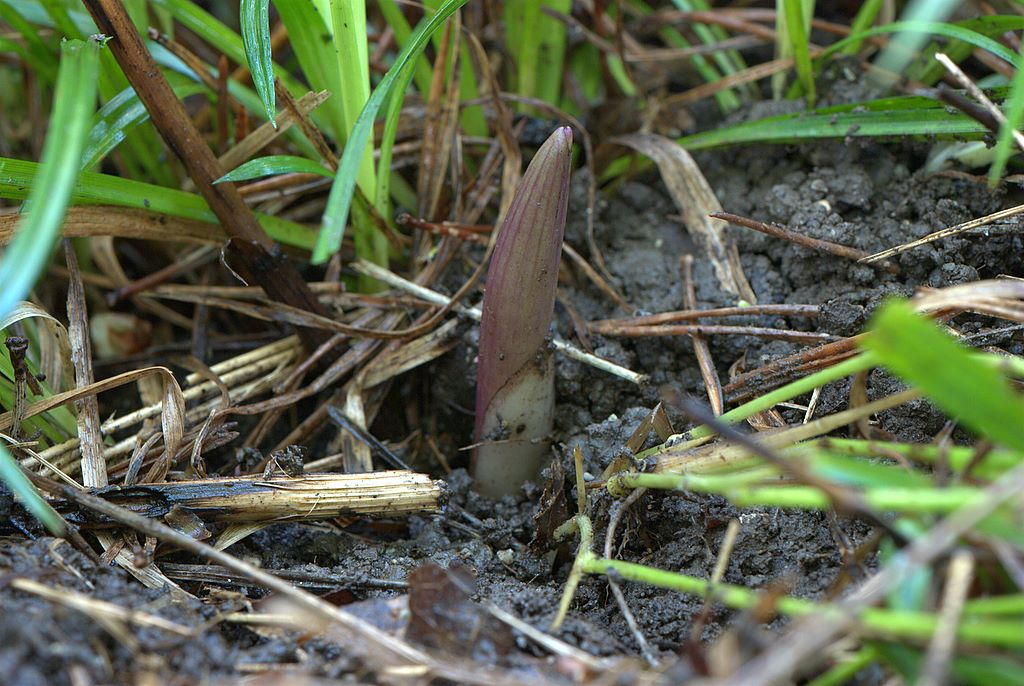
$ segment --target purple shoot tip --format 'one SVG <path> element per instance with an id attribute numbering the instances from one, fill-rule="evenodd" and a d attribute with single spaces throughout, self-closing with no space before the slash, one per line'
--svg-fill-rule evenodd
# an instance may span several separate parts
<path id="1" fill-rule="evenodd" d="M 478 446 L 474 454 L 473 469 L 478 491 L 494 497 L 515 491 L 522 482 L 535 476 L 548 452 L 554 403 L 553 369 L 547 339 L 552 319 L 568 200 L 572 135 L 570 127 L 560 127 L 550 136 L 535 155 L 523 177 L 501 225 L 488 272 L 480 334 L 475 433 Z"/>

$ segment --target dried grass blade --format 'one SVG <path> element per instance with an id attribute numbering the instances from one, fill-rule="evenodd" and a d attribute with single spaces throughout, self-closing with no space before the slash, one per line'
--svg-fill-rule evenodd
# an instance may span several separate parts
<path id="1" fill-rule="evenodd" d="M 683 216 L 687 229 L 702 247 L 707 257 L 711 261 L 722 289 L 734 296 L 752 304 L 757 302 L 740 264 L 738 251 L 734 243 L 728 235 L 726 223 L 711 219 L 708 215 L 722 211 L 722 207 L 707 181 L 689 153 L 675 142 L 665 137 L 653 134 L 636 133 L 613 138 L 611 142 L 627 146 L 647 156 L 655 162 L 674 201 Z"/>
<path id="2" fill-rule="evenodd" d="M 145 210 L 105 205 L 69 207 L 62 229 L 62 236 L 67 237 L 111 236 L 124 238 L 217 244 L 227 239 L 221 226 L 195 220 L 184 219 Z M 0 216 L 0 245 L 7 245 L 14 236 L 18 219 L 17 215 Z"/>
<path id="3" fill-rule="evenodd" d="M 452 142 L 458 124 L 459 106 L 459 70 L 455 67 L 459 59 L 459 30 L 461 26 L 460 13 L 455 13 L 445 28 L 434 64 L 433 75 L 424 118 L 419 171 L 417 179 L 418 216 L 431 220 L 439 219 L 437 215 L 440 199 L 446 177 Z M 445 84 L 446 73 L 450 77 Z M 453 68 L 448 70 L 449 62 Z"/>
<path id="4" fill-rule="evenodd" d="M 76 256 L 69 240 L 64 238 L 63 244 L 66 263 L 70 275 L 67 298 L 71 354 L 75 377 L 75 389 L 90 387 L 94 382 L 91 347 L 85 297 Z M 101 435 L 98 403 L 95 394 L 83 394 L 75 400 L 81 460 L 81 470 L 84 486 L 93 488 L 107 486 L 106 462 L 103 458 L 103 440 Z"/>
<path id="5" fill-rule="evenodd" d="M 158 374 L 162 376 L 166 384 L 177 386 L 177 382 L 168 368 L 160 366 L 153 366 L 127 372 L 93 383 L 88 386 L 74 389 L 53 395 L 30 405 L 26 409 L 26 417 L 30 417 L 50 410 L 76 400 L 87 395 L 92 395 L 107 391 L 136 381 L 145 375 Z M 10 428 L 13 417 L 11 412 L 0 414 L 0 431 L 5 431 Z M 184 402 L 182 398 L 182 407 Z"/>
<path id="6" fill-rule="evenodd" d="M 15 323 L 30 318 L 39 319 L 42 326 L 37 328 L 37 339 L 40 349 L 40 370 L 45 376 L 47 382 L 54 390 L 61 391 L 65 379 L 73 378 L 73 370 L 67 330 L 62 323 L 39 306 L 27 301 L 23 301 L 14 306 L 10 312 L 0 318 L 0 331 Z"/>

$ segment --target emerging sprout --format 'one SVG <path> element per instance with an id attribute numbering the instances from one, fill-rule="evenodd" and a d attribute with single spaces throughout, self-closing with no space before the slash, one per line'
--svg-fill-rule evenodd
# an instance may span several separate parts
<path id="1" fill-rule="evenodd" d="M 529 165 L 500 228 L 487 277 L 480 336 L 475 429 L 477 445 L 472 462 L 477 491 L 494 498 L 514 491 L 525 481 L 536 476 L 548 453 L 554 408 L 554 369 L 548 338 L 553 313 L 568 199 L 572 134 L 568 126 L 557 129 L 541 147 Z"/>

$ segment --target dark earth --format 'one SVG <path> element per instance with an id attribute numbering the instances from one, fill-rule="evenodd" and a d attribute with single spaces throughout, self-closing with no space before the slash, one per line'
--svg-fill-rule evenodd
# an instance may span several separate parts
<path id="1" fill-rule="evenodd" d="M 159 683 L 191 683 L 258 671 L 261 665 L 288 665 L 317 676 L 358 678 L 361 666 L 342 645 L 296 632 L 256 629 L 215 619 L 263 596 L 259 588 L 232 585 L 210 598 L 210 586 L 181 583 L 210 602 L 172 603 L 165 594 L 144 588 L 117 567 L 98 567 L 65 543 L 13 534 L 0 541 L 0 682 L 22 686 L 69 683 L 69 668 L 77 665 L 92 683 L 128 683 L 151 673 Z M 444 514 L 392 523 L 356 523 L 343 530 L 329 525 L 277 525 L 251 536 L 228 551 L 267 569 L 352 580 L 313 589 L 354 610 L 379 617 L 383 601 L 404 592 L 373 580 L 403 581 L 423 563 L 461 564 L 476 577 L 476 598 L 489 600 L 543 630 L 555 614 L 574 548 L 544 550 L 531 545 L 543 480 L 496 504 L 474 495 L 464 468 L 446 475 L 452 502 Z M 965 171 L 925 172 L 928 142 L 895 144 L 854 139 L 800 146 L 757 147 L 701 153 L 695 157 L 726 211 L 786 226 L 799 233 L 874 252 L 1019 202 L 1017 189 L 993 189 Z M 712 571 L 728 521 L 737 517 L 741 528 L 724 581 L 818 599 L 842 592 L 843 584 L 862 578 L 873 559 L 846 560 L 837 539 L 855 547 L 871 538 L 868 525 L 815 512 L 736 509 L 720 498 L 693 494 L 647 494 L 630 509 L 619 530 L 617 557 L 706 579 Z M 732 322 L 851 335 L 861 331 L 884 296 L 1003 275 L 1024 276 L 1024 239 L 1018 222 L 1013 221 L 919 248 L 898 256 L 899 276 L 733 227 L 745 272 L 761 303 L 821 304 L 819 318 L 754 317 Z M 644 390 L 564 358 L 557 365 L 558 406 L 556 429 L 570 509 L 575 501 L 569 447 L 581 446 L 588 473 L 599 476 L 667 387 L 699 397 L 705 396 L 689 338 L 616 339 L 593 337 L 594 352 L 652 377 Z M 684 308 L 679 257 L 695 249 L 656 173 L 650 172 L 602 193 L 595 235 L 619 290 L 636 309 L 651 313 Z M 657 658 L 678 665 L 680 679 L 700 660 L 690 638 L 704 599 L 635 584 L 623 584 L 626 598 Z M 602 578 L 585 578 L 558 637 L 597 656 L 638 655 L 638 647 Z M 9 578 L 19 575 L 168 619 L 197 631 L 189 638 L 150 628 L 132 628 L 137 645 L 126 645 L 83 614 L 9 588 Z M 470 444 L 472 391 L 473 330 L 464 344 L 426 371 L 437 418 L 458 445 Z M 793 344 L 747 337 L 710 337 L 711 352 L 723 379 L 742 356 L 747 370 L 799 348 Z M 943 428 L 946 418 L 923 401 L 881 414 L 877 427 L 903 440 L 928 441 Z M 560 295 L 587 320 L 623 316 L 596 288 L 581 279 L 567 281 Z M 709 642 L 731 627 L 754 636 L 777 625 L 715 607 L 699 636 Z M 696 256 L 695 275 L 701 308 L 729 305 L 706 262 Z M 584 178 L 579 172 L 566 237 L 574 246 L 584 246 Z M 818 416 L 846 407 L 848 383 L 826 387 L 818 402 Z M 491 656 L 499 666 L 544 653 L 520 641 L 515 648 Z M 602 541 L 611 502 L 605 494 L 591 498 L 598 541 Z M 1019 332 L 991 341 L 1016 354 L 1024 352 Z M 556 307 L 561 335 L 573 337 L 567 310 Z M 868 386 L 874 393 L 895 383 L 877 372 Z M 171 552 L 157 561 L 199 564 L 198 559 Z M 465 452 L 447 456 L 454 466 L 465 465 Z M 803 413 L 786 410 L 787 421 L 799 421 Z M 438 465 L 415 465 L 441 476 Z M 674 413 L 676 427 L 686 427 L 686 418 Z"/>

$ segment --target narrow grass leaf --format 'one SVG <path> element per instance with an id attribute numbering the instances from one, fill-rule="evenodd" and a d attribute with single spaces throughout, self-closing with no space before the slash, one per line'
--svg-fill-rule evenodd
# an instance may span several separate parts
<path id="1" fill-rule="evenodd" d="M 21 224 L 17 237 L 0 264 L 0 282 L 5 286 L 0 292 L 0 313 L 5 313 L 26 295 L 45 266 L 55 241 L 59 234 L 61 221 L 75 185 L 82 153 L 95 103 L 100 47 L 96 42 L 68 41 L 62 45 L 62 56 L 54 97 L 54 107 L 39 167 L 39 173 L 28 195 L 28 210 Z"/>
<path id="2" fill-rule="evenodd" d="M 26 62 L 31 68 L 35 77 L 48 84 L 52 82 L 56 77 L 58 65 L 51 49 L 49 49 L 39 36 L 39 32 L 6 2 L 0 2 L 0 19 L 6 23 L 20 34 L 25 44 L 25 48 L 22 54 Z M 15 51 L 21 52 L 20 45 L 12 41 L 4 41 L 10 44 Z"/>
<path id="3" fill-rule="evenodd" d="M 254 84 L 262 102 L 268 118 L 275 126 L 276 102 L 269 23 L 269 0 L 241 0 L 239 11 L 241 34 L 247 62 Z"/>
<path id="4" fill-rule="evenodd" d="M 149 210 L 153 212 L 214 224 L 219 222 L 200 195 L 105 174 L 81 172 L 70 198 L 74 204 L 111 205 Z M 30 161 L 0 158 L 0 198 L 19 200 L 24 199 L 40 172 L 40 165 Z M 279 217 L 257 213 L 260 224 L 274 240 L 300 248 L 311 249 L 315 239 L 313 231 L 302 225 Z M 211 231 L 215 237 L 223 235 L 221 230 L 211 226 Z"/>
<path id="5" fill-rule="evenodd" d="M 133 88 L 129 87 L 105 103 L 96 114 L 84 151 L 81 168 L 87 170 L 98 164 L 124 141 L 128 133 L 149 119 L 149 113 Z M 208 91 L 203 85 L 175 73 L 165 73 L 176 95 L 181 98 Z"/>
<path id="6" fill-rule="evenodd" d="M 346 144 L 324 213 L 321 229 L 313 252 L 312 261 L 317 264 L 325 263 L 340 247 L 352 202 L 358 170 L 378 112 L 402 73 L 413 65 L 426 46 L 432 34 L 457 10 L 465 4 L 468 0 L 447 0 L 433 17 L 421 23 L 411 36 L 409 41 L 371 95 L 359 116 Z"/>
<path id="7" fill-rule="evenodd" d="M 809 16 L 805 16 L 805 0 L 781 0 L 785 30 L 785 39 L 788 48 L 783 56 L 793 56 L 798 78 L 809 105 L 813 106 L 815 95 L 814 75 L 809 52 L 808 28 Z M 813 0 L 808 0 L 807 3 L 813 12 Z"/>
<path id="8" fill-rule="evenodd" d="M 714 83 L 721 79 L 721 75 L 716 67 L 703 55 L 698 54 L 691 57 L 689 61 L 705 83 Z M 692 43 L 679 31 L 673 27 L 667 25 L 659 28 L 658 34 L 668 47 L 679 49 L 692 48 Z M 585 60 L 578 58 L 582 50 L 576 49 L 573 54 L 569 72 L 580 81 L 582 75 L 591 73 L 600 64 L 592 58 Z M 725 113 L 737 109 L 741 104 L 741 100 L 733 89 L 716 92 L 715 97 L 720 107 Z M 633 11 L 642 16 L 649 16 L 654 10 L 642 0 L 631 0 L 630 4 Z"/>
<path id="9" fill-rule="evenodd" d="M 166 11 L 177 21 L 236 63 L 245 63 L 247 59 L 244 45 L 241 37 L 213 16 L 189 0 L 153 0 L 152 5 L 157 9 Z M 296 98 L 309 90 L 304 86 L 285 69 L 278 68 L 276 71 L 278 79 Z M 304 4 L 304 0 L 294 4 Z"/>
<path id="10" fill-rule="evenodd" d="M 937 35 L 965 42 L 987 51 L 1013 65 L 1017 62 L 1014 52 L 1002 44 L 977 30 L 961 24 L 917 21 L 900 21 L 868 29 L 858 34 L 852 35 L 828 46 L 816 59 L 820 64 L 828 57 L 852 44 L 856 44 L 869 37 L 894 33 Z M 987 23 L 990 31 L 994 33 L 1024 29 L 1024 17 L 1000 17 L 990 18 L 994 20 Z"/>
<path id="11" fill-rule="evenodd" d="M 392 30 L 397 44 L 402 47 L 406 45 L 412 33 L 412 29 L 399 4 L 394 0 L 379 0 L 377 4 L 385 21 Z M 413 76 L 418 90 L 422 93 L 429 93 L 432 75 L 429 61 L 421 55 L 417 58 Z"/>
<path id="12" fill-rule="evenodd" d="M 1007 381 L 996 369 L 977 360 L 965 349 L 931 323 L 915 313 L 906 302 L 890 302 L 882 307 L 875 318 L 872 334 L 865 339 L 864 346 L 875 353 L 883 364 L 903 379 L 918 387 L 945 412 L 985 438 L 1018 450 L 1024 449 L 1024 398 L 1013 390 Z"/>
<path id="13" fill-rule="evenodd" d="M 941 103 L 918 96 L 905 96 L 819 109 L 809 113 L 796 113 L 771 117 L 683 137 L 677 142 L 690 151 L 740 143 L 763 142 L 782 143 L 824 138 L 869 137 L 919 137 L 930 136 L 974 140 L 982 139 L 989 133 L 986 127 L 959 112 L 950 112 Z"/>
<path id="14" fill-rule="evenodd" d="M 60 230 L 60 225 L 74 186 L 89 125 L 96 101 L 100 46 L 94 41 L 84 42 L 75 40 L 62 43 L 61 59 L 56 81 L 53 111 L 40 165 L 40 171 L 29 197 L 29 211 L 22 222 L 17 237 L 0 264 L 0 282 L 5 286 L 0 292 L 0 314 L 6 313 L 28 293 L 45 266 Z M 53 533 L 61 533 L 64 525 L 22 473 L 6 449 L 0 447 L 0 476 L 18 496 L 29 510 Z"/>
<path id="15" fill-rule="evenodd" d="M 994 152 L 994 158 L 988 174 L 989 185 L 995 186 L 1005 169 L 1009 159 L 1016 147 L 1013 134 L 1014 130 L 1019 130 L 1024 122 L 1024 69 L 1018 67 L 1012 80 L 1009 97 L 1005 106 L 1005 112 L 1006 120 L 1000 128 L 998 139 Z"/>
<path id="16" fill-rule="evenodd" d="M 215 181 L 214 183 L 243 181 L 268 176 L 291 173 L 303 173 L 316 174 L 327 177 L 332 177 L 333 173 L 319 163 L 306 158 L 288 155 L 269 156 L 253 159 L 241 165 Z"/>
<path id="17" fill-rule="evenodd" d="M 850 35 L 853 36 L 860 34 L 870 28 L 874 22 L 882 6 L 883 0 L 866 0 L 858 11 L 850 27 Z M 863 42 L 862 38 L 861 40 L 854 40 L 844 47 L 840 52 L 846 55 L 854 55 L 859 52 Z"/>
<path id="18" fill-rule="evenodd" d="M 344 116 L 341 95 L 343 89 L 338 60 L 334 52 L 332 42 L 324 37 L 332 35 L 328 18 L 320 12 L 314 2 L 288 2 L 276 2 L 276 8 L 282 22 L 288 31 L 290 45 L 307 80 L 314 90 L 327 90 L 333 95 L 324 103 L 322 121 L 340 145 L 345 141 L 349 131 L 343 128 Z"/>

